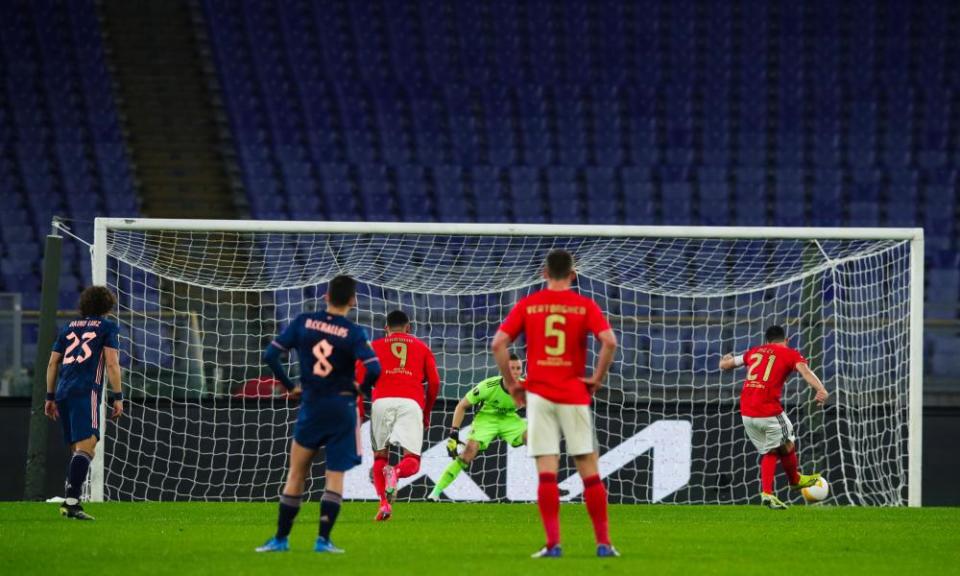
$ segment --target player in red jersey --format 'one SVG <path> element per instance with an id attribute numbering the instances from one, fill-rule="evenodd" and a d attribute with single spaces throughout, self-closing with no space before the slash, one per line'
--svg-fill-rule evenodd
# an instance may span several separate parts
<path id="1" fill-rule="evenodd" d="M 788 376 L 796 370 L 816 393 L 815 400 L 822 407 L 829 396 L 823 384 L 809 367 L 805 358 L 797 351 L 787 346 L 785 330 L 780 326 L 772 326 L 766 330 L 764 344 L 750 349 L 741 355 L 726 354 L 720 361 L 720 368 L 726 371 L 748 364 L 748 371 L 741 395 L 741 415 L 747 435 L 761 455 L 761 503 L 772 509 L 786 509 L 786 505 L 774 495 L 774 479 L 778 458 L 793 489 L 800 489 L 815 484 L 820 474 L 803 475 L 799 473 L 793 427 L 781 404 L 782 389 Z"/>
<path id="2" fill-rule="evenodd" d="M 410 333 L 411 326 L 408 316 L 398 309 L 387 314 L 386 336 L 371 343 L 383 370 L 372 392 L 371 435 L 374 454 L 373 479 L 381 504 L 375 520 L 382 521 L 390 518 L 399 479 L 414 475 L 419 471 L 424 429 L 429 426 L 429 418 L 440 387 L 440 381 L 434 355 L 428 346 Z M 390 445 L 400 446 L 404 454 L 396 466 L 389 465 Z M 423 381 L 427 381 L 426 394 Z"/>
<path id="3" fill-rule="evenodd" d="M 618 556 L 616 549 L 611 545 L 608 532 L 606 491 L 599 474 L 597 443 L 590 406 L 593 394 L 601 387 L 614 356 L 617 340 L 601 309 L 593 300 L 569 289 L 576 276 L 573 256 L 565 250 L 554 250 L 548 256 L 543 274 L 548 286 L 520 300 L 506 318 L 493 340 L 492 350 L 506 386 L 518 400 L 518 406 L 525 399 L 527 406 L 529 454 L 536 459 L 539 476 L 538 503 L 547 538 L 546 544 L 534 557 L 561 557 L 559 529 L 559 491 L 557 481 L 561 434 L 583 480 L 586 506 L 594 527 L 598 556 Z M 509 369 L 510 354 L 508 345 L 522 333 L 526 336 L 528 373 L 522 388 Z M 590 332 L 601 342 L 601 349 L 592 375 L 586 377 L 587 337 Z"/>

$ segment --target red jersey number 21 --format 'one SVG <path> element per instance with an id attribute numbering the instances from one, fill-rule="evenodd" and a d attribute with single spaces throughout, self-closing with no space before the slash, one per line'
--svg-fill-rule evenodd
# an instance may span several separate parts
<path id="1" fill-rule="evenodd" d="M 752 381 L 757 380 L 758 376 L 755 371 L 761 363 L 764 357 L 762 354 L 753 354 L 749 357 L 750 365 L 748 372 L 747 380 Z M 762 380 L 766 383 L 769 379 L 774 364 L 776 360 L 776 356 L 771 355 L 767 357 L 767 361 Z"/>
<path id="2" fill-rule="evenodd" d="M 328 376 L 332 372 L 333 367 L 329 360 L 329 358 L 333 351 L 333 346 L 325 339 L 320 341 L 313 347 L 312 351 L 316 361 L 313 367 L 313 374 L 317 376 L 324 377 Z"/>

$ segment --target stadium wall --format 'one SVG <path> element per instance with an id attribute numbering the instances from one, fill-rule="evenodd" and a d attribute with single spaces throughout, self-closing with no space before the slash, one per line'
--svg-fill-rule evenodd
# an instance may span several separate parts
<path id="1" fill-rule="evenodd" d="M 133 430 L 137 438 L 120 438 L 112 463 L 117 474 L 126 480 L 108 491 L 108 498 L 168 499 L 179 493 L 178 499 L 209 499 L 212 485 L 226 484 L 232 486 L 230 493 L 216 496 L 224 500 L 262 498 L 265 486 L 282 484 L 285 442 L 276 441 L 276 446 L 241 441 L 213 446 L 211 438 L 224 436 L 206 433 L 211 426 L 240 426 L 256 428 L 264 424 L 263 417 L 282 422 L 293 415 L 282 410 L 259 411 L 253 401 L 249 410 L 217 410 L 226 406 L 212 402 L 175 407 L 176 419 L 154 410 L 155 406 L 131 403 L 129 411 L 151 410 L 153 430 Z M 736 441 L 727 443 L 707 436 L 722 428 L 715 419 L 730 418 L 729 411 L 688 406 L 686 411 L 660 422 L 692 421 L 690 476 L 687 485 L 654 499 L 651 474 L 655 448 L 628 462 L 607 479 L 613 493 L 621 494 L 617 502 L 680 502 L 690 499 L 714 500 L 719 496 L 744 496 L 738 492 L 749 488 L 733 476 L 757 465 L 754 452 L 746 446 L 740 426 L 727 427 Z M 924 412 L 923 505 L 960 505 L 960 492 L 954 480 L 960 472 L 960 462 L 950 456 L 955 453 L 954 439 L 960 438 L 960 408 L 927 407 Z M 22 499 L 29 416 L 29 399 L 0 399 L 0 426 L 5 438 L 0 456 L 5 465 L 0 481 L 0 500 Z M 506 446 L 498 442 L 470 469 L 470 475 L 487 488 L 486 497 L 493 501 L 508 499 L 505 471 L 508 458 Z M 612 447 L 622 443 L 649 426 L 642 409 L 630 417 L 604 418 L 601 404 L 597 423 L 601 444 Z M 58 424 L 50 423 L 45 493 L 53 497 L 62 493 L 67 451 L 62 444 Z M 150 477 L 129 478 L 120 468 L 137 455 L 123 451 L 137 446 L 141 456 L 150 459 Z M 178 477 L 177 468 L 184 462 L 195 465 L 197 453 L 215 453 L 214 461 L 200 464 L 205 471 L 192 471 L 190 484 Z M 400 494 L 422 500 L 432 484 L 422 476 Z M 441 445 L 446 427 L 436 415 L 425 450 Z M 314 498 L 319 498 L 321 484 L 314 482 L 307 488 Z M 449 414 L 455 405 L 448 401 L 439 407 Z M 801 451 L 814 442 L 805 442 L 802 430 L 799 440 Z M 708 452 L 718 445 L 727 445 L 726 453 Z M 172 441 L 167 443 L 157 433 L 163 429 Z M 636 430 L 624 428 L 624 422 L 637 422 Z M 262 460 L 264 453 L 276 455 L 268 464 Z M 196 430 L 176 430 L 187 422 Z M 322 465 L 315 466 L 314 479 L 322 473 Z M 249 465 L 250 459 L 259 459 L 254 470 Z M 511 486 L 516 495 L 526 487 Z M 573 473 L 568 465 L 561 478 Z M 238 438 L 252 438 L 252 434 L 237 434 Z M 230 406 L 237 408 L 237 399 Z"/>

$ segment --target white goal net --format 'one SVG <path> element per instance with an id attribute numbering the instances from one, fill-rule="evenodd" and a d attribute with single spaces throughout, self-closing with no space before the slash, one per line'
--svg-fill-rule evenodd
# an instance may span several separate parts
<path id="1" fill-rule="evenodd" d="M 831 481 L 833 503 L 901 506 L 913 498 L 918 478 L 911 453 L 920 438 L 915 428 L 917 389 L 910 390 L 920 362 L 915 339 L 921 289 L 911 286 L 918 251 L 906 231 L 840 239 L 808 231 L 805 238 L 771 238 L 751 229 L 684 230 L 546 226 L 408 225 L 120 220 L 100 219 L 94 250 L 94 279 L 118 293 L 124 386 L 131 400 L 127 417 L 108 426 L 100 466 L 95 466 L 92 497 L 113 500 L 273 500 L 280 493 L 296 408 L 273 389 L 269 371 L 260 361 L 261 350 L 297 313 L 321 307 L 326 282 L 336 274 L 349 273 L 361 283 L 353 319 L 379 338 L 387 312 L 400 307 L 412 318 L 414 333 L 430 345 L 439 364 L 443 387 L 425 442 L 420 474 L 401 483 L 400 499 L 422 499 L 450 461 L 442 445 L 456 401 L 478 381 L 496 373 L 488 343 L 516 299 L 540 287 L 543 259 L 550 249 L 563 247 L 576 254 L 579 276 L 575 289 L 595 299 L 607 314 L 621 343 L 606 386 L 594 402 L 602 469 L 612 502 L 747 503 L 759 493 L 758 457 L 741 428 L 737 401 L 744 373 L 720 373 L 717 363 L 724 352 L 740 352 L 762 341 L 765 327 L 780 323 L 833 395 L 825 409 L 818 409 L 802 380 L 794 376 L 784 389 L 784 406 L 795 425 L 801 469 L 821 471 Z M 495 441 L 444 493 L 453 500 L 522 501 L 536 498 L 536 475 L 524 452 Z M 347 477 L 347 498 L 374 498 L 367 424 L 363 428 L 364 462 Z M 577 500 L 582 488 L 568 461 L 560 473 L 563 498 Z M 314 496 L 322 489 L 322 451 L 307 489 Z M 790 497 L 780 476 L 780 496 Z M 514 348 L 523 357 L 522 339 Z"/>

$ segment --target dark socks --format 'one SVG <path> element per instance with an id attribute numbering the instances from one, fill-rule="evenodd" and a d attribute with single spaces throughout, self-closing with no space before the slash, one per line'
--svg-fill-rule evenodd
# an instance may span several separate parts
<path id="1" fill-rule="evenodd" d="M 83 484 L 86 479 L 92 456 L 82 451 L 77 451 L 73 453 L 68 470 L 66 493 L 66 504 L 71 506 L 79 504 L 79 500 L 81 493 Z"/>
<path id="2" fill-rule="evenodd" d="M 329 491 L 325 491 L 321 499 L 320 516 L 319 535 L 323 538 L 329 541 L 329 537 L 334 525 L 341 506 L 342 499 L 342 495 L 328 490 Z"/>
<path id="3" fill-rule="evenodd" d="M 282 494 L 280 498 L 279 506 L 278 525 L 276 536 L 279 540 L 287 538 L 292 529 L 292 526 L 301 506 L 302 499 L 302 495 L 293 496 Z"/>

